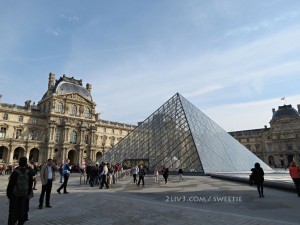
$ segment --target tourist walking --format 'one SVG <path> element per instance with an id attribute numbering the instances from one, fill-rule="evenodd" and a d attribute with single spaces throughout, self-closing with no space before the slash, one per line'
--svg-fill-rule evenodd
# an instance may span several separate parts
<path id="1" fill-rule="evenodd" d="M 293 160 L 290 164 L 289 171 L 289 173 L 295 185 L 298 196 L 299 198 L 300 196 L 300 167 L 296 165 L 296 164 Z"/>
<path id="2" fill-rule="evenodd" d="M 139 169 L 137 165 L 136 166 L 132 168 L 133 182 L 135 184 L 137 184 L 137 175 L 139 171 Z"/>
<path id="3" fill-rule="evenodd" d="M 142 165 L 140 165 L 139 172 L 138 171 L 139 176 L 139 180 L 137 186 L 141 185 L 140 184 L 140 181 L 142 181 L 142 186 L 144 186 L 145 185 L 144 178 L 146 174 L 146 172 Z"/>
<path id="4" fill-rule="evenodd" d="M 104 162 L 103 167 L 101 174 L 101 184 L 99 188 L 100 189 L 102 189 L 104 185 L 105 185 L 108 190 L 109 188 L 107 181 L 108 170 L 107 163 L 105 163 Z"/>
<path id="5" fill-rule="evenodd" d="M 159 172 L 157 168 L 154 170 L 154 182 L 158 182 Z"/>
<path id="6" fill-rule="evenodd" d="M 19 166 L 15 168 L 15 170 L 11 173 L 7 187 L 6 192 L 7 197 L 9 200 L 9 206 L 8 225 L 15 225 L 16 222 L 21 225 L 23 225 L 25 221 L 25 202 L 28 197 L 32 191 L 33 179 L 32 175 L 30 175 L 29 171 L 26 167 L 27 163 L 27 158 L 22 156 L 19 160 Z"/>
<path id="7" fill-rule="evenodd" d="M 37 179 L 36 179 L 38 172 L 38 166 L 35 164 L 34 164 L 30 167 L 34 167 L 32 168 L 33 170 L 33 190 L 38 190 L 36 189 Z"/>
<path id="8" fill-rule="evenodd" d="M 63 183 L 63 177 L 64 179 L 63 172 L 63 164 L 61 164 L 59 168 L 60 178 L 60 183 Z"/>
<path id="9" fill-rule="evenodd" d="M 167 167 L 163 166 L 162 173 L 163 176 L 165 181 L 165 184 L 167 184 L 167 182 L 169 174 L 169 169 Z"/>
<path id="10" fill-rule="evenodd" d="M 62 185 L 57 190 L 58 193 L 61 194 L 61 189 L 64 189 L 64 192 L 62 193 L 67 194 L 70 192 L 67 192 L 67 185 L 70 174 L 70 170 L 71 172 L 69 165 L 70 161 L 71 160 L 67 159 L 63 166 L 63 170 L 64 180 Z"/>
<path id="11" fill-rule="evenodd" d="M 42 209 L 43 207 L 43 203 L 45 194 L 46 192 L 46 207 L 48 208 L 52 208 L 52 206 L 50 204 L 50 196 L 52 188 L 52 184 L 55 179 L 55 174 L 54 170 L 53 163 L 52 159 L 48 159 L 46 164 L 42 167 L 40 173 L 40 177 L 42 185 L 42 188 L 39 200 L 39 209 Z"/>
<path id="12" fill-rule="evenodd" d="M 28 196 L 25 200 L 25 207 L 24 222 L 29 221 L 28 213 L 29 211 L 29 203 L 31 198 L 33 198 L 34 194 L 33 195 L 33 190 L 37 190 L 33 188 L 32 189 Z M 34 166 L 32 164 L 28 163 L 27 164 L 25 168 L 29 170 L 29 173 L 28 174 L 33 177 L 33 187 L 34 185 L 34 181 L 35 175 Z"/>
<path id="13" fill-rule="evenodd" d="M 255 163 L 254 168 L 251 169 L 252 173 L 250 176 L 254 183 L 255 184 L 257 185 L 258 195 L 259 193 L 259 198 L 264 198 L 263 186 L 264 180 L 264 172 L 262 168 L 261 168 L 259 163 Z"/>

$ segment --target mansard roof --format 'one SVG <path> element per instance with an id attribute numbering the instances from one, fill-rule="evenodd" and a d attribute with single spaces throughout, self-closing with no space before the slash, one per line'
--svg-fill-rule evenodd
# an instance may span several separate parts
<path id="1" fill-rule="evenodd" d="M 81 78 L 80 80 L 74 79 L 74 77 L 68 77 L 65 75 L 59 79 L 60 80 L 56 80 L 56 82 L 52 90 L 52 92 L 57 94 L 60 95 L 73 94 L 75 93 L 80 95 L 90 101 L 93 101 L 92 98 L 91 94 L 86 88 L 82 86 L 82 82 Z M 46 98 L 48 96 L 48 92 L 46 92 L 43 97 L 42 99 Z"/>
<path id="2" fill-rule="evenodd" d="M 293 105 L 282 105 L 284 106 L 279 106 L 277 111 L 274 112 L 272 118 L 272 120 L 274 120 L 278 119 L 282 117 L 299 117 L 299 115 L 297 111 L 298 110 L 296 110 L 291 106 Z"/>

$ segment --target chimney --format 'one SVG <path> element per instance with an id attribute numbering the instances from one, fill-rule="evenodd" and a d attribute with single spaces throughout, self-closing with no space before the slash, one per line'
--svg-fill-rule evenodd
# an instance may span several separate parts
<path id="1" fill-rule="evenodd" d="M 54 86 L 55 78 L 55 74 L 54 74 L 50 72 L 49 75 L 48 87 L 48 91 L 52 91 L 52 90 Z"/>
<path id="2" fill-rule="evenodd" d="M 30 108 L 31 100 L 27 100 L 26 102 L 25 100 L 25 108 L 28 109 Z"/>
<path id="3" fill-rule="evenodd" d="M 298 111 L 299 115 L 300 113 L 300 104 L 297 105 Z"/>
<path id="4" fill-rule="evenodd" d="M 86 85 L 86 89 L 90 92 L 91 92 L 92 86 L 91 84 L 87 83 Z"/>
<path id="5" fill-rule="evenodd" d="M 272 108 L 273 115 L 275 112 L 275 108 Z"/>

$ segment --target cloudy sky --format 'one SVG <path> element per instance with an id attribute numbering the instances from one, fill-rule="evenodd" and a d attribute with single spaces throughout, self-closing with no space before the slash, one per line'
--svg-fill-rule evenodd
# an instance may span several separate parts
<path id="1" fill-rule="evenodd" d="M 2 102 L 21 105 L 29 99 L 36 103 L 41 99 L 47 88 L 48 74 L 53 71 L 57 79 L 64 74 L 83 80 L 83 84 L 92 83 L 92 95 L 102 119 L 133 124 L 142 121 L 172 96 L 178 92 L 211 118 L 227 131 L 232 131 L 262 128 L 269 123 L 272 116 L 272 109 L 284 104 L 292 104 L 295 109 L 300 102 L 300 0 L 253 0 L 249 1 L 235 0 L 153 0 L 98 0 L 83 1 L 79 0 L 52 1 L 38 0 L 16 1 L 0 1 L 0 73 Z"/>

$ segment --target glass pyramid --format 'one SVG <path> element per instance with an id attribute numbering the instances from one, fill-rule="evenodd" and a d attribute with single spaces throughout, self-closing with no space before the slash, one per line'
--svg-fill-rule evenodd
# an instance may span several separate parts
<path id="1" fill-rule="evenodd" d="M 164 165 L 168 167 L 170 171 L 177 171 L 180 167 L 186 172 L 194 172 L 208 174 L 218 172 L 248 172 L 254 167 L 254 163 L 259 162 L 264 170 L 273 170 L 224 130 L 192 104 L 178 93 L 177 93 L 151 115 L 123 139 L 113 148 L 103 156 L 103 160 L 110 162 L 121 162 L 133 160 L 147 161 L 149 170 L 153 171 L 156 168 L 162 168 Z"/>

